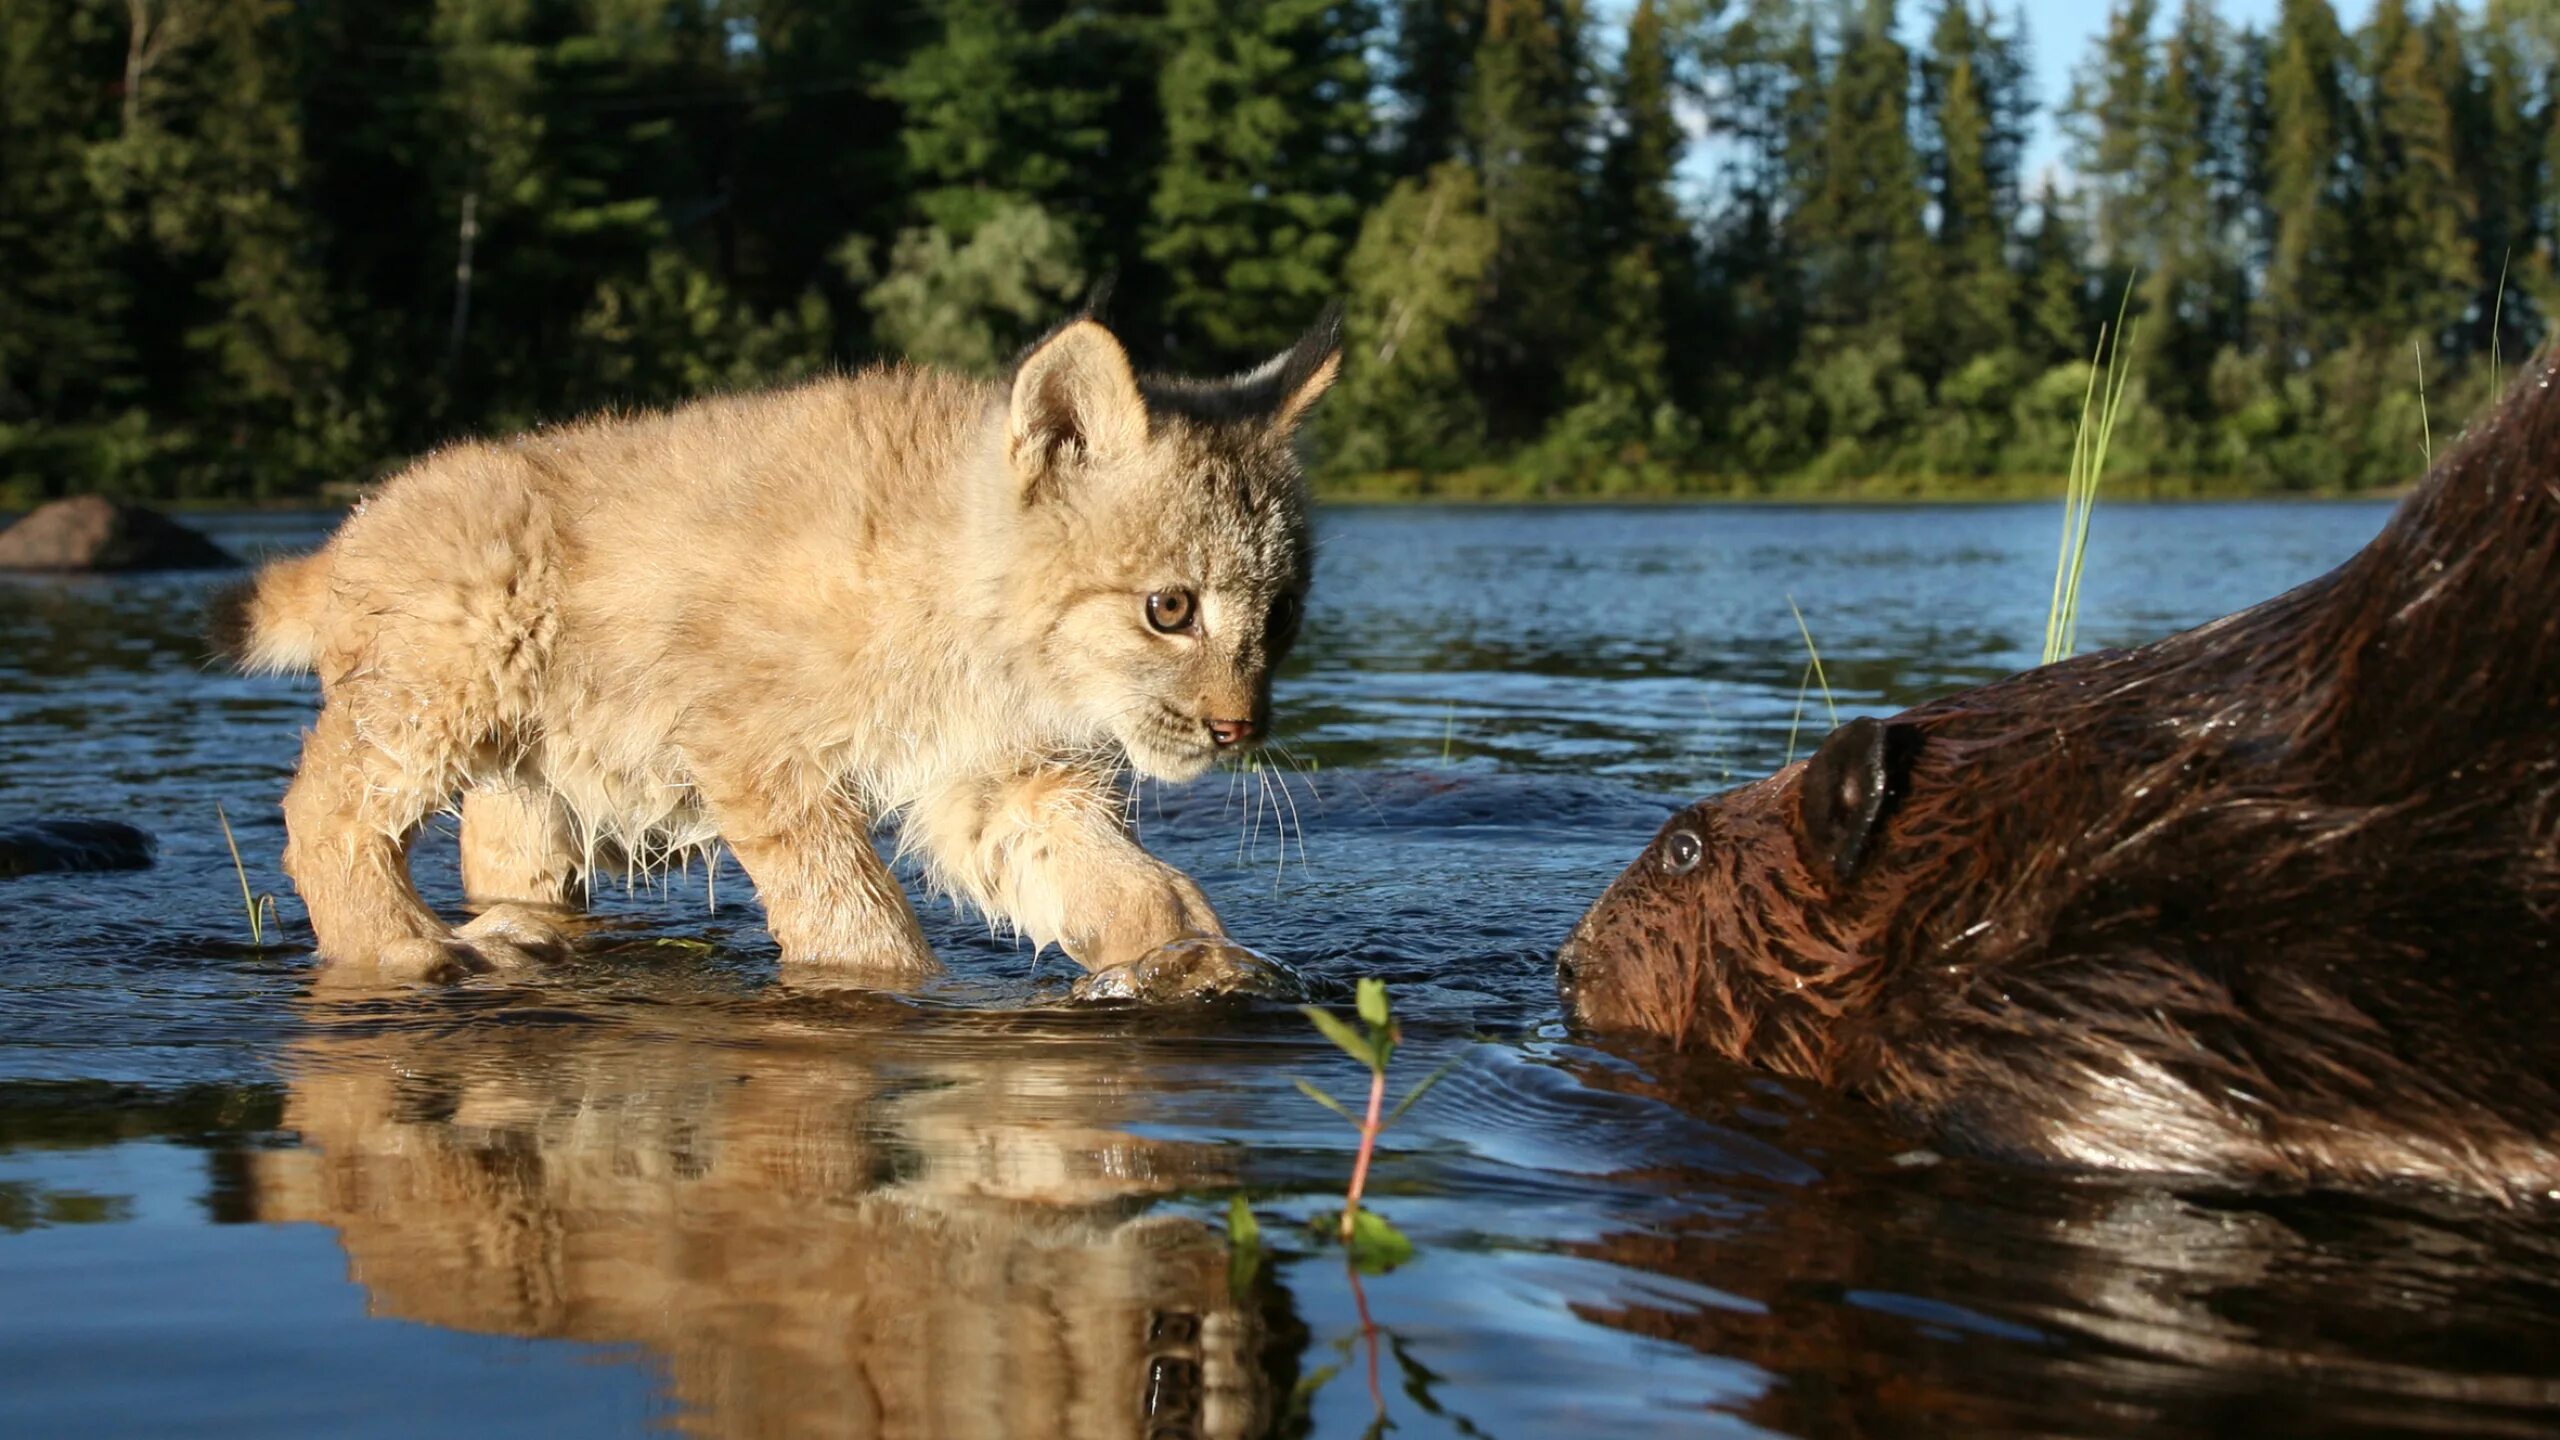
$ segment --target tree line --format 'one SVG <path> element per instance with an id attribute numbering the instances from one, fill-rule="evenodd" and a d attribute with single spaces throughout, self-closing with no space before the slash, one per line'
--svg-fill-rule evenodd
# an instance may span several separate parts
<path id="1" fill-rule="evenodd" d="M 1110 319 L 1154 365 L 1214 371 L 1268 355 L 1337 295 L 1348 302 L 1348 364 L 1316 450 L 1335 490 L 1398 494 L 1885 493 L 2042 488 L 2064 469 L 2103 330 L 2136 371 L 2109 472 L 2156 489 L 2351 490 L 2403 481 L 2539 340 L 2560 288 L 2560 20 L 2548 4 L 2379 1 L 2351 28 L 2328 0 L 2287 0 L 2266 29 L 2229 23 L 2209 0 L 2118 0 L 2060 115 L 2038 115 L 2023 20 L 1972 0 L 1902 12 L 1885 0 L 815 0 L 0 0 L 0 497 L 96 490 L 183 496 L 282 496 L 371 475 L 442 441 L 902 355 L 988 372 L 1109 277 Z M 2041 124 L 2062 126 L 2067 163 L 2028 173 Z"/>

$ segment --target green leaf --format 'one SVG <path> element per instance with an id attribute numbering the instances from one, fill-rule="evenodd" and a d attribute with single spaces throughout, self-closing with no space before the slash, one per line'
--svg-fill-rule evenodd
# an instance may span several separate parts
<path id="1" fill-rule="evenodd" d="M 1382 1121 L 1381 1128 L 1391 1125 L 1462 1062 L 1463 1056 L 1442 1065 L 1414 1087 L 1393 1109 Z"/>
<path id="2" fill-rule="evenodd" d="M 1374 1031 L 1386 1029 L 1390 1021 L 1390 1004 L 1386 984 L 1381 980 L 1365 977 L 1358 980 L 1356 987 L 1356 999 L 1357 1011 L 1364 1022 Z"/>
<path id="3" fill-rule="evenodd" d="M 1346 1023 L 1320 1007 L 1302 1005 L 1301 1010 L 1320 1031 L 1364 1066 L 1373 1070 L 1382 1069 L 1384 1063 L 1371 1039 L 1356 1032 Z"/>
<path id="4" fill-rule="evenodd" d="M 1316 1393 L 1339 1374 L 1342 1366 L 1333 1364 L 1323 1366 L 1302 1377 L 1293 1388 L 1289 1402 L 1289 1412 L 1293 1415 L 1306 1415 Z"/>
<path id="5" fill-rule="evenodd" d="M 1240 1192 L 1231 1197 L 1228 1222 L 1230 1245 L 1228 1278 L 1231 1298 L 1242 1304 L 1250 1293 L 1264 1257 L 1259 1226 L 1244 1195 Z"/>
<path id="6" fill-rule="evenodd" d="M 1361 1124 L 1360 1119 L 1332 1097 L 1310 1082 L 1302 1078 L 1292 1077 L 1295 1085 L 1311 1099 L 1340 1116 L 1356 1127 Z"/>
<path id="7" fill-rule="evenodd" d="M 1417 1251 L 1412 1241 L 1375 1210 L 1364 1208 L 1354 1214 L 1350 1255 L 1354 1267 L 1366 1274 L 1383 1274 L 1412 1259 Z"/>

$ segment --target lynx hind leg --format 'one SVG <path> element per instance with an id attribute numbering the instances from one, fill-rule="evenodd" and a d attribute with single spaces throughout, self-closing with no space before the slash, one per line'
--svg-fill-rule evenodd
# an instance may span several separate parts
<path id="1" fill-rule="evenodd" d="M 408 845 L 427 814 L 446 799 L 359 735 L 346 697 L 332 697 L 305 738 L 301 761 L 283 802 L 289 835 L 284 864 L 303 901 L 323 959 L 335 966 L 372 967 L 393 978 L 446 979 L 487 967 L 486 958 L 458 940 L 417 894 L 408 869 Z"/>
<path id="2" fill-rule="evenodd" d="M 546 787 L 532 780 L 514 779 L 477 785 L 462 798 L 460 835 L 461 871 L 466 899 L 475 906 L 513 903 L 568 909 L 583 908 L 588 894 L 582 854 L 566 805 Z"/>
<path id="3" fill-rule="evenodd" d="M 1075 767 L 1054 766 L 958 789 L 916 810 L 909 823 L 940 881 L 1042 945 L 1056 943 L 1089 971 L 1117 967 L 1185 937 L 1224 938 L 1225 928 L 1196 881 L 1141 848 L 1128 829 L 1121 790 L 1110 775 Z"/>

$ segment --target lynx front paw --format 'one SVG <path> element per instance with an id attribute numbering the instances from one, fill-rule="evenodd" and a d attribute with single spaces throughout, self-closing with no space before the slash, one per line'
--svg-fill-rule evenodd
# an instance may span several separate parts
<path id="1" fill-rule="evenodd" d="M 1304 999 L 1305 989 L 1298 977 L 1283 964 L 1222 936 L 1195 936 L 1176 940 L 1129 962 L 1088 973 L 1073 987 L 1072 996 L 1078 1001 L 1125 1000 L 1159 1004 L 1227 995 L 1251 995 L 1284 1000 Z"/>
<path id="2" fill-rule="evenodd" d="M 398 940 L 385 945 L 368 965 L 331 965 L 329 977 L 340 982 L 362 984 L 368 981 L 397 981 L 448 984 L 495 968 L 475 947 L 456 938 Z"/>
<path id="3" fill-rule="evenodd" d="M 1153 872 L 1128 876 L 1087 903 L 1100 924 L 1080 935 L 1071 930 L 1061 946 L 1078 962 L 1096 973 L 1126 968 L 1149 960 L 1165 949 L 1187 941 L 1226 945 L 1223 925 L 1196 884 L 1189 877 L 1165 866 Z"/>
<path id="4" fill-rule="evenodd" d="M 517 903 L 503 903 L 491 906 L 459 930 L 458 937 L 496 968 L 511 968 L 529 963 L 565 958 L 572 948 L 568 933 L 538 907 Z"/>
<path id="5" fill-rule="evenodd" d="M 524 967 L 565 956 L 571 947 L 566 932 L 536 907 L 504 903 L 489 909 L 454 933 L 441 936 L 399 939 L 385 944 L 365 963 L 331 965 L 332 976 L 343 982 L 362 984 L 367 980 L 445 984 L 481 974 Z"/>

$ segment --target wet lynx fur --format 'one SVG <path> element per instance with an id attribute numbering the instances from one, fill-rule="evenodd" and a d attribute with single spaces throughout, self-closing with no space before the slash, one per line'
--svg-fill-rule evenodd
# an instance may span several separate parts
<path id="1" fill-rule="evenodd" d="M 1182 781 L 1268 729 L 1269 676 L 1292 640 L 1313 556 L 1293 433 L 1340 363 L 1334 322 L 1257 370 L 1221 382 L 1141 378 L 1105 327 L 1080 318 L 1033 347 L 1006 384 L 900 367 L 441 450 L 394 477 L 313 556 L 273 564 L 214 614 L 216 641 L 253 670 L 316 669 L 324 699 L 286 798 L 287 862 L 327 961 L 433 978 L 514 962 L 561 940 L 533 907 L 578 903 L 598 850 L 648 859 L 724 842 L 751 876 L 787 965 L 837 967 L 886 979 L 935 967 L 903 890 L 873 843 L 874 824 L 893 817 L 935 884 L 1095 970 L 1222 925 L 1195 882 L 1141 849 L 1125 820 L 1123 771 Z M 457 934 L 422 901 L 408 876 L 407 847 L 426 817 L 460 798 L 465 891 L 485 912 Z"/>

